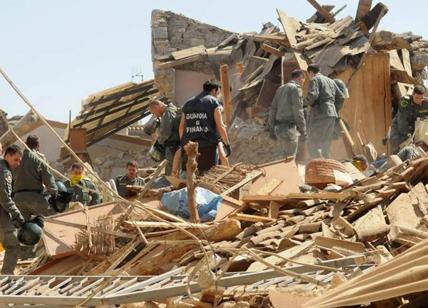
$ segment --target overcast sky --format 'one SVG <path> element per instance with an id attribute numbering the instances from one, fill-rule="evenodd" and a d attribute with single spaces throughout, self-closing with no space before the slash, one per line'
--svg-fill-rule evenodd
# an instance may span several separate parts
<path id="1" fill-rule="evenodd" d="M 275 8 L 280 8 L 300 20 L 304 20 L 314 13 L 314 9 L 304 0 L 266 0 L 262 1 L 226 0 L 207 1 L 187 0 L 174 1 L 170 0 L 68 0 L 0 0 L 0 65 L 33 103 L 39 111 L 49 119 L 68 122 L 68 111 L 72 110 L 72 118 L 79 112 L 81 100 L 90 94 L 131 80 L 133 74 L 141 72 L 146 80 L 153 77 L 151 55 L 150 15 L 153 9 L 170 10 L 207 23 L 235 32 L 259 31 L 264 22 L 270 21 L 278 25 Z M 423 0 L 404 1 L 400 0 L 383 1 L 391 9 L 381 23 L 381 28 L 396 32 L 410 31 L 428 37 L 428 31 L 425 22 L 428 2 Z M 2 79 L 0 83 L 0 108 L 5 110 L 10 116 L 29 111 Z M 338 17 L 349 15 L 354 16 L 358 1 L 320 0 L 321 4 L 349 5 Z"/>

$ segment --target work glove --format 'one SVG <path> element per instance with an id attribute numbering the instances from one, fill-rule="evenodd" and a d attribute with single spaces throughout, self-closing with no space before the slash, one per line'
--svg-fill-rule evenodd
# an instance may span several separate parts
<path id="1" fill-rule="evenodd" d="M 16 228 L 20 228 L 24 225 L 25 221 L 25 220 L 21 213 L 19 211 L 11 215 L 11 219 L 13 224 Z"/>
<path id="2" fill-rule="evenodd" d="M 307 140 L 307 134 L 301 134 L 299 137 L 299 141 L 302 142 L 306 142 Z"/>
<path id="3" fill-rule="evenodd" d="M 231 154 L 232 153 L 231 148 L 229 144 L 225 144 L 224 146 L 225 154 L 226 157 L 229 157 Z"/>

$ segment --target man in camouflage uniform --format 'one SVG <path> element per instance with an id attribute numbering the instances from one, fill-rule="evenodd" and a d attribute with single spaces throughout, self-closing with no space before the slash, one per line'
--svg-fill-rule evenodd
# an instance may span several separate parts
<path id="1" fill-rule="evenodd" d="M 25 222 L 24 218 L 12 199 L 12 174 L 11 170 L 15 169 L 20 164 L 22 157 L 21 149 L 17 145 L 12 145 L 6 149 L 4 159 L 0 159 L 0 240 L 5 248 L 5 252 L 1 272 L 2 275 L 13 275 L 14 271 L 20 252 L 20 245 L 17 236 L 18 228 L 22 226 Z"/>
<path id="2" fill-rule="evenodd" d="M 343 99 L 344 94 L 339 90 L 333 80 L 321 74 L 318 65 L 310 65 L 308 68 L 308 72 L 311 79 L 309 85 L 308 95 L 305 99 L 305 104 L 309 109 L 308 132 L 308 146 L 309 154 L 312 159 L 319 157 L 321 152 L 322 157 L 328 158 L 330 154 L 330 146 L 334 137 L 337 118 L 339 117 L 335 105 L 336 101 L 339 102 Z"/>
<path id="3" fill-rule="evenodd" d="M 301 86 L 304 81 L 304 72 L 301 70 L 294 70 L 291 75 L 291 81 L 286 84 L 279 87 L 275 94 L 269 114 L 268 126 L 272 137 L 278 139 L 284 156 L 287 157 L 296 155 L 299 137 L 300 132 L 300 141 L 304 142 L 306 138 L 306 124 L 303 107 L 303 99 Z"/>
<path id="4" fill-rule="evenodd" d="M 160 119 L 159 131 L 157 140 L 159 144 L 165 148 L 165 159 L 167 160 L 167 164 L 165 168 L 165 175 L 171 175 L 174 156 L 180 145 L 179 131 L 179 127 L 181 116 L 181 112 L 175 105 L 171 103 L 167 105 L 159 100 L 154 100 L 150 102 L 150 112 L 155 116 Z"/>
<path id="5" fill-rule="evenodd" d="M 401 144 L 414 134 L 416 118 L 424 118 L 428 117 L 428 102 L 424 101 L 425 88 L 422 86 L 415 86 L 412 96 L 405 96 L 400 99 L 398 106 L 398 110 L 392 122 L 389 141 L 391 148 L 391 152 L 394 154 L 398 152 Z"/>
<path id="6" fill-rule="evenodd" d="M 127 174 L 119 176 L 115 178 L 115 182 L 118 193 L 118 194 L 124 198 L 130 198 L 136 196 L 136 193 L 128 190 L 126 186 L 128 185 L 132 185 L 143 186 L 144 184 L 144 179 L 142 178 L 137 176 L 138 167 L 138 163 L 135 161 L 129 161 L 126 166 L 127 170 Z"/>
<path id="7" fill-rule="evenodd" d="M 26 220 L 30 219 L 31 215 L 42 215 L 46 216 L 56 213 L 53 209 L 50 208 L 49 204 L 44 195 L 45 190 L 53 197 L 55 197 L 57 192 L 57 188 L 55 180 L 48 167 L 48 163 L 46 157 L 38 151 L 40 146 L 38 136 L 34 135 L 30 135 L 26 140 L 26 144 L 30 150 L 26 149 L 24 151 L 21 164 L 14 172 L 14 185 L 13 189 L 14 193 L 14 200 Z"/>
<path id="8" fill-rule="evenodd" d="M 84 166 L 77 162 L 72 164 L 71 170 L 70 179 L 64 182 L 64 184 L 69 192 L 73 193 L 71 201 L 74 202 L 79 202 L 86 206 L 89 206 L 101 203 L 102 201 L 101 197 L 94 183 L 88 179 L 84 178 Z"/>

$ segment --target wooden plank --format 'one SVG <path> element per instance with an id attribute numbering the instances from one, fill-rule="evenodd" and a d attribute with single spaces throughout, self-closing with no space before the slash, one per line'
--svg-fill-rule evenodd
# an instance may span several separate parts
<path id="1" fill-rule="evenodd" d="M 359 240 L 364 241 L 372 241 L 385 235 L 389 232 L 390 228 L 386 223 L 383 212 L 380 206 L 377 206 L 366 214 L 360 218 L 355 221 L 354 224 L 355 230 Z"/>
<path id="2" fill-rule="evenodd" d="M 360 132 L 366 140 L 370 140 L 378 153 L 387 152 L 387 148 L 382 142 L 387 133 L 392 120 L 391 87 L 391 80 L 389 60 L 388 54 L 381 53 L 366 55 L 364 63 L 354 75 L 348 85 L 350 96 L 341 111 L 341 116 L 349 126 L 349 131 L 353 140 L 357 140 L 356 132 Z M 339 74 L 338 78 L 347 83 L 349 76 L 349 72 L 343 74 Z"/>
<path id="3" fill-rule="evenodd" d="M 317 11 L 327 22 L 332 23 L 336 20 L 335 19 L 331 13 L 329 12 L 323 7 L 315 0 L 307 0 Z"/>
<path id="4" fill-rule="evenodd" d="M 125 226 L 131 227 L 150 228 L 160 228 L 164 229 L 173 228 L 178 228 L 176 227 L 187 229 L 191 228 L 202 229 L 207 229 L 211 227 L 211 226 L 207 224 L 195 223 L 180 223 L 174 222 L 168 223 L 164 222 L 148 221 L 125 221 Z"/>
<path id="5" fill-rule="evenodd" d="M 279 20 L 282 25 L 288 41 L 290 43 L 290 47 L 293 48 L 297 43 L 296 37 L 295 37 L 297 32 L 301 27 L 300 23 L 296 20 L 294 18 L 288 17 L 286 13 L 280 9 L 276 9 L 279 19 Z M 279 55 L 279 57 L 281 56 L 283 55 Z"/>
<path id="6" fill-rule="evenodd" d="M 46 254 L 50 257 L 59 257 L 74 254 L 77 252 L 73 249 L 76 234 L 82 230 L 83 227 L 71 226 L 61 223 L 74 222 L 75 224 L 87 226 L 86 225 L 87 218 L 83 209 L 73 211 L 52 216 L 50 216 L 50 220 L 45 222 L 44 231 L 42 239 L 45 246 Z M 119 203 L 110 202 L 102 204 L 88 207 L 88 214 L 90 222 L 93 223 L 100 217 L 112 214 L 114 219 L 118 218 L 122 214 L 124 213 L 122 208 Z"/>
<path id="7" fill-rule="evenodd" d="M 206 53 L 206 47 L 203 45 L 199 45 L 197 46 L 192 47 L 185 49 L 180 50 L 172 52 L 171 51 L 172 58 L 173 56 L 174 60 L 178 60 L 194 56 L 202 55 Z"/>
<path id="8" fill-rule="evenodd" d="M 401 49 L 402 59 L 403 64 L 404 68 L 408 75 L 408 76 L 413 77 L 411 64 L 410 59 L 410 55 L 409 50 L 405 49 Z"/>
<path id="9" fill-rule="evenodd" d="M 218 208 L 216 216 L 215 221 L 219 221 L 224 219 L 231 215 L 232 214 L 241 210 L 244 208 L 245 204 L 240 200 L 235 199 L 228 196 L 223 196 L 223 199 Z"/>
<path id="10" fill-rule="evenodd" d="M 154 65 L 158 68 L 156 69 L 167 69 L 176 67 L 182 65 L 195 62 L 200 61 L 206 58 L 207 56 L 204 54 L 200 54 L 196 55 L 178 60 L 165 62 L 158 62 Z"/>
<path id="11" fill-rule="evenodd" d="M 242 221 L 257 222 L 268 223 L 274 221 L 274 219 L 267 217 L 255 215 L 246 214 L 238 213 L 237 213 L 233 215 L 232 214 L 231 218 L 236 219 Z"/>
<path id="12" fill-rule="evenodd" d="M 226 126 L 228 127 L 231 125 L 232 115 L 232 104 L 231 91 L 229 79 L 229 68 L 227 64 L 222 64 L 220 67 L 220 78 L 222 86 L 223 100 L 224 113 L 225 121 Z"/>
<path id="13" fill-rule="evenodd" d="M 359 2 L 357 10 L 355 19 L 358 20 L 365 16 L 370 11 L 372 4 L 373 1 L 371 0 L 359 0 Z"/>
<path id="14" fill-rule="evenodd" d="M 262 49 L 269 53 L 270 53 L 279 57 L 282 57 L 284 54 L 284 52 L 276 48 L 275 48 L 268 44 L 264 43 L 262 45 Z"/>
<path id="15" fill-rule="evenodd" d="M 357 253 L 364 253 L 366 249 L 365 248 L 364 244 L 363 244 L 359 242 L 354 242 L 337 239 L 330 238 L 321 236 L 319 236 L 315 238 L 315 244 L 323 247 L 335 249 L 341 249 L 354 252 Z"/>
<path id="16" fill-rule="evenodd" d="M 258 194 L 258 191 L 267 185 L 274 179 L 280 181 L 282 183 L 269 193 L 273 196 L 278 195 L 282 195 L 290 193 L 295 193 L 300 192 L 299 186 L 302 184 L 302 180 L 298 172 L 296 164 L 292 159 L 280 160 L 257 166 L 263 171 L 263 176 L 261 176 L 254 181 L 251 186 L 248 193 L 249 195 L 253 195 Z"/>
<path id="17" fill-rule="evenodd" d="M 242 201 L 247 202 L 269 202 L 274 201 L 279 202 L 283 202 L 299 200 L 308 200 L 312 199 L 327 200 L 333 200 L 342 201 L 352 196 L 354 194 L 349 191 L 345 192 L 341 192 L 339 193 L 333 192 L 307 193 L 290 193 L 286 195 L 247 195 L 243 197 Z"/>
<path id="18" fill-rule="evenodd" d="M 240 182 L 236 184 L 222 193 L 221 192 L 221 196 L 226 196 L 231 193 L 235 191 L 244 185 L 252 181 L 262 175 L 262 172 L 258 170 L 254 170 L 244 179 Z"/>

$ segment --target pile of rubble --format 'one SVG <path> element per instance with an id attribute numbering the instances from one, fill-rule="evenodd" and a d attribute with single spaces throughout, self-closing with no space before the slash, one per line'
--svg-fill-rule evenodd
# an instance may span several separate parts
<path id="1" fill-rule="evenodd" d="M 423 307 L 428 297 L 427 269 L 428 205 L 428 155 L 421 150 L 415 159 L 403 161 L 392 155 L 385 161 L 383 171 L 374 168 L 366 176 L 351 164 L 319 160 L 307 166 L 306 180 L 293 159 L 278 160 L 280 153 L 275 143 L 267 138 L 263 118 L 268 110 L 275 90 L 295 67 L 305 69 L 308 63 L 319 63 L 325 74 L 343 79 L 350 85 L 351 97 L 345 105 L 343 116 L 352 132 L 343 138 L 349 155 L 363 152 L 365 141 L 373 141 L 379 154 L 385 149 L 378 137 L 385 135 L 391 116 L 392 97 L 398 98 L 424 79 L 427 43 L 419 37 L 409 34 L 399 35 L 384 31 L 377 32 L 377 26 L 388 9 L 380 3 L 371 9 L 371 1 L 360 1 L 356 19 L 348 17 L 336 21 L 331 7 L 323 7 L 311 0 L 318 11 L 308 22 L 298 22 L 277 10 L 283 31 L 268 23 L 260 34 L 225 33 L 217 28 L 215 36 L 223 41 L 216 47 L 194 46 L 190 49 L 169 50 L 167 28 L 157 33 L 156 48 L 164 47 L 166 55 L 154 58 L 157 72 L 163 76 L 140 85 L 128 84 L 89 98 L 71 130 L 70 139 L 76 138 L 79 129 L 91 133 L 76 143 L 83 150 L 144 116 L 151 96 L 170 89 L 169 85 L 154 86 L 171 77 L 169 69 L 188 67 L 204 68 L 226 61 L 239 62 L 245 67 L 240 74 L 241 86 L 233 98 L 235 120 L 229 130 L 235 155 L 232 167 L 217 166 L 195 181 L 166 178 L 173 184 L 157 190 L 151 187 L 163 167 L 153 170 L 144 187 L 127 187 L 139 193 L 135 199 L 124 201 L 103 188 L 104 199 L 112 201 L 86 208 L 79 208 L 46 218 L 43 236 L 35 259 L 20 261 L 18 265 L 19 275 L 0 277 L 0 304 L 52 306 L 92 306 L 140 303 L 142 307 L 331 307 L 347 306 Z M 191 210 L 195 202 L 192 186 L 209 190 L 216 196 L 215 217 L 206 223 L 191 214 L 192 222 L 168 211 L 164 199 L 167 193 L 184 192 L 188 199 L 178 201 L 176 207 Z M 107 168 L 116 157 L 94 158 L 94 169 Z M 146 152 L 137 153 L 129 152 L 118 158 L 125 160 L 136 155 L 142 161 Z M 374 112 L 362 118 L 362 103 Z M 375 91 L 380 92 L 383 104 L 379 104 Z M 159 20 L 159 26 L 166 28 L 167 20 Z M 206 38 L 201 36 L 194 43 L 203 43 Z M 136 108 L 132 113 L 126 111 L 132 106 Z M 245 124 L 239 117 L 251 120 Z M 308 171 L 316 163 L 319 168 Z"/>
<path id="2" fill-rule="evenodd" d="M 162 307 L 166 302 L 168 307 L 236 307 L 283 307 L 284 303 L 297 303 L 306 307 L 335 307 L 343 303 L 361 305 L 368 302 L 420 300 L 426 290 L 419 278 L 427 275 L 426 269 L 417 265 L 424 264 L 426 240 L 428 236 L 428 191 L 423 183 L 428 181 L 428 156 L 423 156 L 414 160 L 402 162 L 391 160 L 390 164 L 396 164 L 384 172 L 366 178 L 349 165 L 344 165 L 355 183 L 332 192 L 330 186 L 323 190 L 313 188 L 310 192 L 300 193 L 303 182 L 293 160 L 275 161 L 264 165 L 219 167 L 197 181 L 201 186 L 212 185 L 223 198 L 217 210 L 217 217 L 213 222 L 191 223 L 167 212 L 158 199 L 141 198 L 130 203 L 111 202 L 96 206 L 64 213 L 46 219 L 41 254 L 31 263 L 24 261 L 20 264 L 21 273 L 32 276 L 6 277 L 2 280 L 2 300 L 20 296 L 22 303 L 44 303 L 63 299 L 74 305 L 84 302 L 88 305 L 107 303 L 150 302 L 151 307 Z M 391 271 L 398 277 L 387 282 L 369 277 L 387 277 Z M 358 285 L 371 292 L 369 297 L 364 296 Z M 382 286 L 378 293 L 371 290 L 371 284 Z M 416 255 L 421 261 L 409 262 Z M 141 275 L 152 275 L 142 280 Z M 51 282 L 41 277 L 51 277 Z"/>

